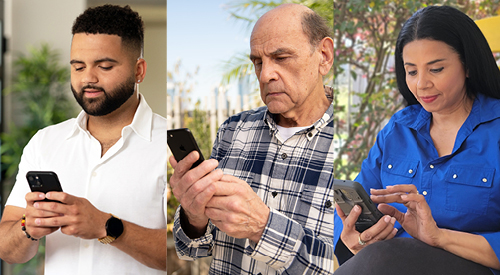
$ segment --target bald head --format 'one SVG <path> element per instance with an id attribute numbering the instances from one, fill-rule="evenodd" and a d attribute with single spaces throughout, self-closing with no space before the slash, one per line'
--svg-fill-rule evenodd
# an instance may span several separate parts
<path id="1" fill-rule="evenodd" d="M 284 4 L 277 7 L 264 14 L 256 23 L 252 32 L 252 38 L 255 33 L 267 29 L 285 27 L 285 26 L 289 27 L 289 31 L 298 32 L 302 32 L 307 37 L 312 48 L 314 49 L 321 40 L 326 37 L 332 37 L 330 28 L 327 25 L 325 20 L 312 10 L 303 5 L 290 3 L 288 4 Z"/>

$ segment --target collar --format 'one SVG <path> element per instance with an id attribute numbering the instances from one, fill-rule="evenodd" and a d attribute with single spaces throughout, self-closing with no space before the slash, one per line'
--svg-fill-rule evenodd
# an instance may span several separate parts
<path id="1" fill-rule="evenodd" d="M 147 103 L 144 97 L 139 93 L 140 100 L 136 111 L 134 115 L 133 121 L 122 129 L 122 137 L 125 138 L 131 133 L 134 132 L 140 137 L 151 142 L 153 114 L 152 110 Z M 68 134 L 67 139 L 77 135 L 79 133 L 83 133 L 90 137 L 91 135 L 87 128 L 88 115 L 82 110 L 77 117 L 71 131 Z"/>
<path id="2" fill-rule="evenodd" d="M 471 131 L 478 125 L 495 119 L 500 118 L 500 99 L 491 98 L 483 94 L 477 94 L 470 113 L 463 125 L 467 130 Z M 405 108 L 394 115 L 395 122 L 416 130 L 419 130 L 426 126 L 430 123 L 431 113 L 427 112 L 419 103 Z"/>
<path id="3" fill-rule="evenodd" d="M 333 87 L 324 85 L 325 95 L 331 103 L 327 110 L 320 119 L 315 122 L 312 126 L 298 132 L 300 134 L 307 133 L 307 139 L 310 140 L 323 128 L 330 123 L 333 119 Z M 270 134 L 276 136 L 277 132 L 278 132 L 277 125 L 275 118 L 275 114 L 270 113 L 268 109 L 264 117 L 264 121 L 269 127 Z"/>

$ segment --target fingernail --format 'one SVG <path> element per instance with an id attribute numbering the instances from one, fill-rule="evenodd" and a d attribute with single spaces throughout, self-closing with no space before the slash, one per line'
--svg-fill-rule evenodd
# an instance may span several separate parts
<path id="1" fill-rule="evenodd" d="M 407 199 L 408 196 L 406 195 L 401 195 L 402 200 L 403 199 Z"/>
<path id="2" fill-rule="evenodd" d="M 395 234 L 399 231 L 398 230 L 397 228 L 394 228 L 394 232 Z"/>
<path id="3" fill-rule="evenodd" d="M 396 220 L 393 216 L 391 219 L 391 224 L 395 224 Z"/>
<path id="4" fill-rule="evenodd" d="M 41 220 L 39 219 L 35 219 L 35 223 L 38 225 L 42 224 L 41 223 Z"/>
<path id="5" fill-rule="evenodd" d="M 45 196 L 45 194 L 44 193 L 40 193 L 39 196 L 39 198 L 43 199 Z"/>
<path id="6" fill-rule="evenodd" d="M 35 202 L 33 206 L 36 208 L 39 208 L 39 203 L 37 202 Z"/>
<path id="7" fill-rule="evenodd" d="M 385 216 L 384 219 L 385 222 L 388 223 L 389 223 L 389 222 L 391 219 L 391 217 L 389 216 Z"/>
<path id="8" fill-rule="evenodd" d="M 355 205 L 353 209 L 355 212 L 359 212 L 360 210 L 360 206 L 356 205 Z"/>

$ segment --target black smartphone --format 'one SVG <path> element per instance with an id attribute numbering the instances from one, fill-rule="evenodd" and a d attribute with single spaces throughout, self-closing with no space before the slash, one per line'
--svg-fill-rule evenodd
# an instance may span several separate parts
<path id="1" fill-rule="evenodd" d="M 197 166 L 204 161 L 204 158 L 191 131 L 187 128 L 180 128 L 176 129 L 167 130 L 167 143 L 176 161 L 180 161 L 185 157 L 191 152 L 197 150 L 200 156 L 198 160 L 192 165 L 191 170 Z"/>
<path id="2" fill-rule="evenodd" d="M 29 171 L 26 175 L 27 180 L 29 185 L 32 192 L 41 192 L 46 193 L 52 191 L 57 191 L 61 192 L 63 191 L 60 183 L 56 173 L 49 171 Z M 55 200 L 51 200 L 45 199 L 42 201 L 53 201 Z"/>
<path id="3" fill-rule="evenodd" d="M 362 232 L 375 224 L 383 215 L 378 209 L 360 183 L 354 181 L 334 179 L 334 199 L 335 201 L 346 215 L 350 215 L 349 214 L 355 205 L 359 205 L 362 209 L 362 212 L 355 225 L 357 231 Z"/>

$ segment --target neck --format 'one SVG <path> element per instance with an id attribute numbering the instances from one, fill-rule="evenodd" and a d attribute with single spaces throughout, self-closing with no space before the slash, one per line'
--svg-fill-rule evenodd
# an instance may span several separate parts
<path id="1" fill-rule="evenodd" d="M 331 103 L 327 97 L 326 97 L 324 88 L 322 83 L 318 83 L 316 87 L 314 92 L 310 94 L 302 105 L 303 107 L 293 111 L 289 113 L 282 113 L 276 116 L 277 124 L 283 127 L 302 127 L 309 126 L 313 124 L 323 116 L 326 111 L 329 107 Z"/>
<path id="2" fill-rule="evenodd" d="M 121 132 L 124 127 L 131 124 L 133 120 L 136 111 L 139 104 L 139 96 L 136 94 L 134 94 L 124 104 L 114 111 L 104 116 L 88 116 L 87 127 L 88 131 L 102 144 L 108 144 L 111 142 L 114 144 L 121 136 Z"/>
<path id="3" fill-rule="evenodd" d="M 471 111 L 473 104 L 474 100 L 470 99 L 471 98 L 466 97 L 461 105 L 458 106 L 450 111 L 444 112 L 432 112 L 432 119 L 431 126 L 437 127 L 443 129 L 447 129 L 452 128 L 461 127 L 469 115 Z"/>

